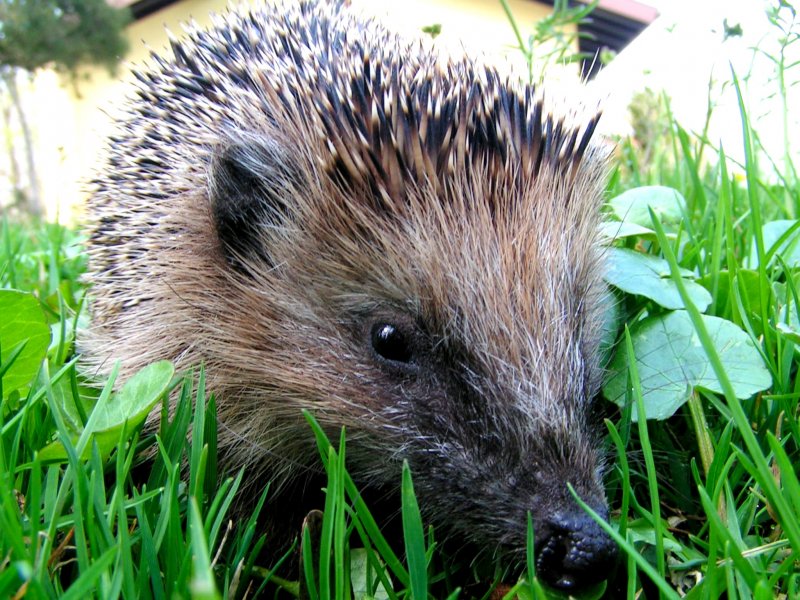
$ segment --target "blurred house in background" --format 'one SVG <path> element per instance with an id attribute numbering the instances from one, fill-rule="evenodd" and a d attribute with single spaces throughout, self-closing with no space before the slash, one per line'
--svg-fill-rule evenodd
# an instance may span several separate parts
<path id="1" fill-rule="evenodd" d="M 130 68 L 146 68 L 150 51 L 169 54 L 166 29 L 180 35 L 182 23 L 192 19 L 201 25 L 210 25 L 210 13 L 224 12 L 227 0 L 110 0 L 111 4 L 130 8 L 134 18 L 127 31 L 131 49 L 117 75 L 113 77 L 100 69 L 90 70 L 77 88 L 53 72 L 40 72 L 25 88 L 25 109 L 35 137 L 35 155 L 41 190 L 49 218 L 69 223 L 80 218 L 82 202 L 116 115 L 124 105 L 126 96 L 132 94 Z M 455 53 L 468 52 L 484 54 L 487 60 L 525 73 L 525 62 L 508 19 L 499 0 L 351 0 L 356 8 L 385 22 L 389 28 L 410 35 L 418 35 L 425 26 L 440 25 L 440 33 L 435 39 L 435 44 Z M 580 49 L 590 57 L 580 68 L 586 77 L 595 75 L 601 63 L 594 57 L 603 49 L 619 52 L 657 17 L 657 10 L 634 0 L 601 0 L 589 23 L 581 27 Z M 532 23 L 552 12 L 553 1 L 508 0 L 524 39 L 532 32 Z M 7 187 L 0 181 L 0 194 Z M 3 176 L 0 158 L 0 180 Z"/>

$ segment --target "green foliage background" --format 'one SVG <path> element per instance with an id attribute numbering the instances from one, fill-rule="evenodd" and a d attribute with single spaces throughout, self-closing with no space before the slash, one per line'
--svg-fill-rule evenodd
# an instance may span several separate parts
<path id="1" fill-rule="evenodd" d="M 130 19 L 129 11 L 116 9 L 103 0 L 1 0 L 0 5 L 0 64 L 4 67 L 21 68 L 31 73 L 42 67 L 52 64 L 61 71 L 74 75 L 78 67 L 85 64 L 100 64 L 112 71 L 127 50 L 127 40 L 121 32 Z"/>

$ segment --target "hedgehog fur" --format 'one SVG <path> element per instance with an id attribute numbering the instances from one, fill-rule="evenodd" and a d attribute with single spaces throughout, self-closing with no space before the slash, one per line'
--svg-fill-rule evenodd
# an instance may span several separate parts
<path id="1" fill-rule="evenodd" d="M 596 510 L 607 513 L 602 484 L 602 457 L 591 413 L 599 382 L 598 347 L 605 290 L 597 230 L 606 168 L 604 154 L 592 140 L 598 113 L 547 102 L 540 92 L 470 58 L 442 57 L 422 41 L 406 41 L 337 3 L 302 1 L 298 5 L 227 12 L 206 32 L 190 25 L 183 40 L 171 40 L 172 58 L 153 57 L 153 66 L 137 73 L 137 88 L 113 137 L 89 204 L 93 326 L 80 339 L 86 371 L 105 374 L 118 359 L 123 379 L 154 360 L 169 358 L 180 367 L 205 364 L 208 386 L 218 397 L 220 459 L 229 470 L 245 466 L 250 482 L 272 481 L 287 497 L 302 493 L 319 467 L 313 436 L 300 411 L 309 409 L 332 436 L 346 426 L 349 470 L 361 487 L 379 490 L 396 490 L 403 459 L 409 462 L 424 515 L 446 536 L 523 558 L 528 510 L 535 520 L 538 570 L 551 584 L 570 590 L 605 577 L 614 550 L 609 540 L 570 498 L 567 482 Z"/>

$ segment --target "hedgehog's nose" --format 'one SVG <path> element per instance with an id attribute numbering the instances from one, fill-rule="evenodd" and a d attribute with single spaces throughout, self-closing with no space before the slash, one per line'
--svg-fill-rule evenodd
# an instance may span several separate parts
<path id="1" fill-rule="evenodd" d="M 582 512 L 580 513 L 560 514 L 542 524 L 546 535 L 537 545 L 536 571 L 538 575 L 552 587 L 565 591 L 574 591 L 607 579 L 617 556 L 617 547 L 611 539 L 590 516 Z"/>

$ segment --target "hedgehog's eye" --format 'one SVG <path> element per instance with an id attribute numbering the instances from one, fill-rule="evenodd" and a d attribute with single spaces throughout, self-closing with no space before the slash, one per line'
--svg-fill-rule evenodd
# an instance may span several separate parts
<path id="1" fill-rule="evenodd" d="M 382 358 L 388 361 L 405 364 L 411 362 L 413 355 L 410 343 L 400 329 L 394 325 L 389 323 L 378 323 L 372 327 L 371 340 L 372 346 L 375 352 Z"/>

